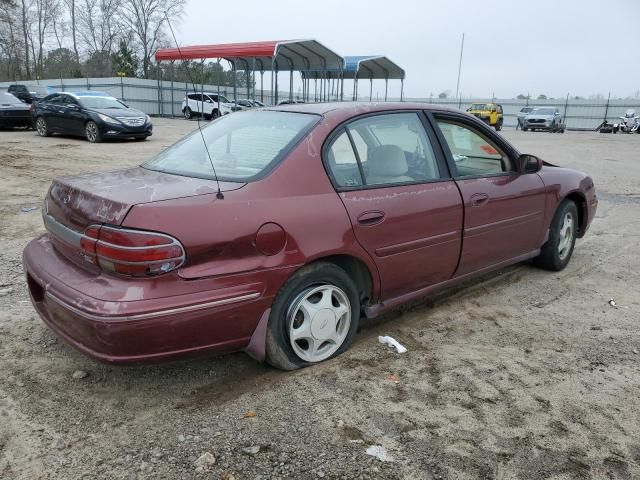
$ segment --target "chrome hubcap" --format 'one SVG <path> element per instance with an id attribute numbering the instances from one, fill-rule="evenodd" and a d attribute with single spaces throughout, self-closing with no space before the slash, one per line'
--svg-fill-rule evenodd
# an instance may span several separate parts
<path id="1" fill-rule="evenodd" d="M 97 136 L 97 126 L 93 123 L 89 123 L 86 127 L 86 134 L 88 139 L 93 142 L 96 138 Z"/>
<path id="2" fill-rule="evenodd" d="M 560 259 L 563 260 L 567 257 L 570 251 L 572 245 L 574 228 L 574 221 L 573 216 L 569 211 L 564 216 L 562 225 L 560 229 L 559 239 L 558 246 L 558 251 Z"/>
<path id="3" fill-rule="evenodd" d="M 46 132 L 46 125 L 45 121 L 41 118 L 39 118 L 36 123 L 36 127 L 39 135 L 41 136 L 45 136 Z"/>
<path id="4" fill-rule="evenodd" d="M 344 291 L 334 285 L 322 285 L 307 289 L 298 296 L 289 310 L 287 319 L 288 333 L 291 345 L 296 355 L 303 360 L 309 362 L 317 362 L 327 359 L 337 351 L 343 343 L 348 333 L 351 322 L 351 308 L 349 300 Z"/>

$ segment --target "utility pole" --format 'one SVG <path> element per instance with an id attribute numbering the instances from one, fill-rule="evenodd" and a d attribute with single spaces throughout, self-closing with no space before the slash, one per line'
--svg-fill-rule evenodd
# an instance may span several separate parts
<path id="1" fill-rule="evenodd" d="M 456 99 L 458 96 L 459 88 L 462 62 L 464 45 L 464 38 L 465 36 L 463 32 L 462 36 L 462 40 L 460 52 L 459 65 L 457 81 L 456 92 Z"/>

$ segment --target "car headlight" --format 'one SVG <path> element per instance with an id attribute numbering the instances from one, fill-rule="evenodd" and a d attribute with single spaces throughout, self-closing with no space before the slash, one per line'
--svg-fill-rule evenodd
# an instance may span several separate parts
<path id="1" fill-rule="evenodd" d="M 151 123 L 151 117 L 148 115 L 146 115 L 146 117 L 145 122 L 147 123 Z"/>
<path id="2" fill-rule="evenodd" d="M 103 121 L 106 123 L 112 124 L 119 125 L 121 122 L 114 118 L 100 113 L 98 113 L 98 117 Z"/>

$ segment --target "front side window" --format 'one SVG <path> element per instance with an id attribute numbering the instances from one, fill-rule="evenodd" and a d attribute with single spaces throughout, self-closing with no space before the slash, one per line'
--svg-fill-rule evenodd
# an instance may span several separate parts
<path id="1" fill-rule="evenodd" d="M 453 121 L 438 119 L 437 123 L 443 135 L 455 162 L 459 176 L 472 176 L 495 175 L 513 171 L 511 160 L 493 143 L 473 129 L 465 125 Z"/>
<path id="2" fill-rule="evenodd" d="M 358 187 L 364 185 L 372 185 L 376 186 L 415 183 L 435 180 L 440 178 L 440 172 L 433 149 L 417 113 L 404 113 L 384 114 L 366 117 L 352 122 L 345 127 L 345 131 L 337 136 L 326 152 L 328 166 L 337 185 L 343 187 Z"/>
<path id="3" fill-rule="evenodd" d="M 232 115 L 224 116 L 202 129 L 203 140 L 199 129 L 142 165 L 144 168 L 181 175 L 202 178 L 215 178 L 207 150 L 210 154 L 219 180 L 237 182 L 244 182 L 254 180 L 281 160 L 291 147 L 310 130 L 320 117 L 316 115 L 288 112 L 264 111 L 244 111 Z"/>

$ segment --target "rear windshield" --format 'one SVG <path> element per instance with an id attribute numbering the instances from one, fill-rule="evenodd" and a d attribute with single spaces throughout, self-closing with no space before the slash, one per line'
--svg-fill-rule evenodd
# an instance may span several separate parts
<path id="1" fill-rule="evenodd" d="M 7 105 L 23 105 L 23 102 L 13 95 L 9 93 L 4 93 L 0 94 L 0 104 Z"/>
<path id="2" fill-rule="evenodd" d="M 207 154 L 207 148 L 210 154 L 219 180 L 238 182 L 250 181 L 258 178 L 277 164 L 292 146 L 307 133 L 320 118 L 319 116 L 299 113 L 271 111 L 244 111 L 223 116 L 202 130 L 206 147 L 198 129 L 141 166 L 145 168 L 180 175 L 204 178 L 214 178 L 212 166 Z"/>
<path id="3" fill-rule="evenodd" d="M 486 104 L 472 104 L 470 108 L 472 110 L 490 110 L 490 105 Z"/>

